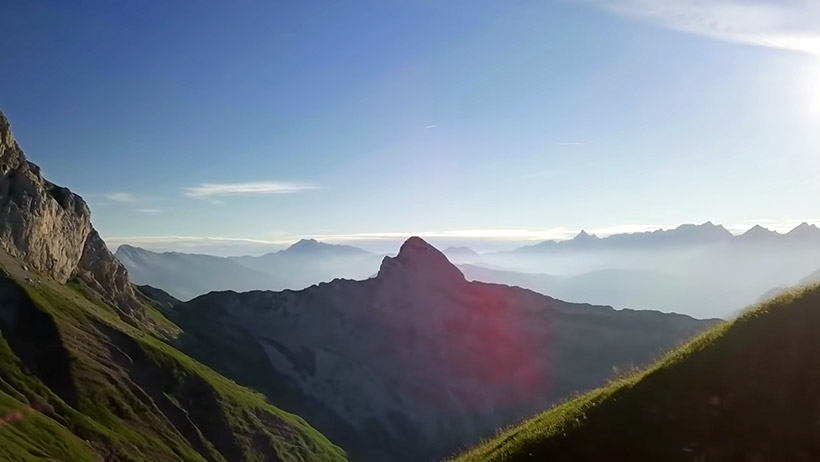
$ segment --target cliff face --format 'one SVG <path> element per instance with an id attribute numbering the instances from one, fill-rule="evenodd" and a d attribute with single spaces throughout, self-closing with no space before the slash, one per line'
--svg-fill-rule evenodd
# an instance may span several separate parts
<path id="1" fill-rule="evenodd" d="M 26 160 L 23 152 L 13 137 L 9 122 L 0 111 L 0 246 L 12 256 L 22 261 L 35 270 L 61 283 L 76 279 L 83 282 L 121 310 L 130 314 L 140 306 L 128 281 L 126 269 L 115 259 L 91 224 L 89 208 L 83 199 L 66 188 L 54 184 L 44 179 L 38 166 Z"/>

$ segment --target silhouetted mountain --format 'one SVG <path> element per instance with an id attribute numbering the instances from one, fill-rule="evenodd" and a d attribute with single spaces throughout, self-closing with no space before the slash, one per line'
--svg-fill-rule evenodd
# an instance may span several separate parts
<path id="1" fill-rule="evenodd" d="M 136 284 L 154 286 L 165 290 L 175 297 L 184 300 L 215 290 L 231 290 L 282 289 L 290 286 L 286 281 L 268 273 L 246 267 L 228 258 L 205 255 L 170 252 L 159 253 L 128 245 L 120 245 L 114 256 L 128 268 L 129 278 Z"/>
<path id="2" fill-rule="evenodd" d="M 508 425 L 577 391 L 602 384 L 614 371 L 645 363 L 711 323 L 684 316 L 567 303 L 520 288 L 466 281 L 464 276 L 443 254 L 418 237 L 406 240 L 396 257 L 385 257 L 375 278 L 359 281 L 337 280 L 298 291 L 233 293 L 211 293 L 175 307 L 173 317 L 186 332 L 185 350 L 238 381 L 262 390 L 271 401 L 303 416 L 350 452 L 354 460 L 431 461 L 492 433 L 496 427 Z"/>
<path id="3" fill-rule="evenodd" d="M 27 161 L 12 135 L 6 118 L 0 112 L 0 461 L 140 462 L 244 462 L 277 461 L 345 462 L 345 454 L 300 418 L 271 405 L 261 395 L 239 386 L 169 345 L 184 334 L 157 310 L 171 308 L 175 301 L 157 291 L 138 292 L 129 284 L 127 271 L 109 251 L 90 222 L 90 211 L 82 198 L 44 179 L 36 165 Z"/>
<path id="4" fill-rule="evenodd" d="M 458 462 L 589 461 L 656 461 L 679 462 L 704 461 L 820 461 L 820 446 L 817 441 L 818 405 L 817 391 L 820 387 L 820 369 L 814 366 L 820 361 L 820 287 L 815 286 L 797 293 L 786 294 L 745 313 L 732 323 L 719 326 L 693 340 L 651 367 L 569 401 L 520 425 L 508 429 L 454 460 Z"/>

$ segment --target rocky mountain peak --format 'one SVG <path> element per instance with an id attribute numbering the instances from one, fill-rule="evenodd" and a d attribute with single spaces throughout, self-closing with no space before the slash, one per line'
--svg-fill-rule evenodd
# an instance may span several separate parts
<path id="1" fill-rule="evenodd" d="M 53 184 L 42 177 L 39 167 L 27 161 L 22 150 L 14 139 L 7 118 L 0 111 L 0 246 L 10 255 L 43 274 L 61 283 L 76 279 L 93 289 L 118 308 L 129 313 L 139 308 L 139 304 L 128 281 L 126 270 L 113 256 L 91 224 L 89 208 L 83 199 L 66 188 Z"/>
<path id="2" fill-rule="evenodd" d="M 414 236 L 406 240 L 402 245 L 397 257 L 385 257 L 378 272 L 378 279 L 389 279 L 397 277 L 408 278 L 423 283 L 457 284 L 466 282 L 465 277 L 457 267 L 451 263 L 443 253 L 422 239 Z"/>

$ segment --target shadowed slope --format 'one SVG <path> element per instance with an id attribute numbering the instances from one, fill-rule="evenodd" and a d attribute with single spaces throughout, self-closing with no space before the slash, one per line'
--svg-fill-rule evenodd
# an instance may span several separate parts
<path id="1" fill-rule="evenodd" d="M 800 292 L 790 292 L 747 312 L 732 323 L 718 327 L 690 342 L 645 371 L 574 399 L 503 433 L 457 458 L 457 462 L 578 461 L 585 460 L 629 461 L 756 461 L 779 460 L 807 461 L 820 459 L 820 440 L 816 437 L 820 420 L 820 364 L 820 287 L 815 286 Z"/>

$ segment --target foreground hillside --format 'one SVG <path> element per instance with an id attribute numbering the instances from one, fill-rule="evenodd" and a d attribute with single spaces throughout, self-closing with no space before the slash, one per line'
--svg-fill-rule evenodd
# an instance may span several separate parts
<path id="1" fill-rule="evenodd" d="M 238 386 L 164 343 L 163 338 L 178 334 L 178 329 L 146 304 L 144 322 L 137 326 L 122 320 L 115 310 L 76 285 L 63 286 L 36 274 L 25 275 L 26 283 L 11 275 L 27 274 L 6 257 L 2 268 L 8 272 L 0 276 L 0 452 L 0 460 L 127 461 L 344 461 L 343 453 L 301 419 L 269 405 L 261 395 Z"/>
<path id="2" fill-rule="evenodd" d="M 258 389 L 283 408 L 303 416 L 358 461 L 435 461 L 494 433 L 495 429 L 518 421 L 578 391 L 597 387 L 617 371 L 645 364 L 714 323 L 679 315 L 568 303 L 519 288 L 469 281 L 443 254 L 420 238 L 409 238 L 395 258 L 385 257 L 377 276 L 363 281 L 337 280 L 299 291 L 214 292 L 175 306 L 167 312 L 185 331 L 176 345 L 199 360 L 239 382 Z"/>
<path id="3" fill-rule="evenodd" d="M 647 370 L 576 398 L 516 427 L 507 430 L 454 460 L 460 462 L 574 461 L 598 460 L 619 461 L 820 461 L 820 370 L 816 366 L 820 361 L 820 285 L 784 294 L 746 313 L 730 324 L 717 327 L 687 344 Z"/>
<path id="4" fill-rule="evenodd" d="M 300 418 L 270 405 L 263 396 L 233 383 L 168 344 L 180 334 L 179 328 L 165 318 L 129 285 L 126 269 L 113 257 L 91 224 L 90 211 L 82 198 L 44 179 L 36 165 L 28 162 L 12 136 L 8 123 L 0 112 L 0 461 L 19 462 L 50 461 L 79 462 L 342 462 L 346 455 Z"/>

